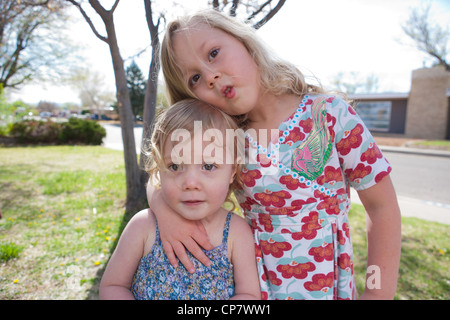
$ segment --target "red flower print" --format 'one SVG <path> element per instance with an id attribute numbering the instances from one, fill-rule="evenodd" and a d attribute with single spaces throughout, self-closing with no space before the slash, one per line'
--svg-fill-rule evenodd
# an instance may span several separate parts
<path id="1" fill-rule="evenodd" d="M 264 272 L 261 278 L 264 281 L 268 280 L 271 284 L 278 286 L 281 285 L 282 281 L 281 279 L 277 278 L 277 274 L 273 271 L 268 271 L 265 265 L 263 265 Z"/>
<path id="2" fill-rule="evenodd" d="M 379 182 L 392 171 L 392 167 L 389 167 L 387 170 L 387 171 L 382 172 L 378 174 L 375 178 L 375 182 L 377 183 Z"/>
<path id="3" fill-rule="evenodd" d="M 344 234 L 347 239 L 350 239 L 350 227 L 348 223 L 343 223 L 340 237 L 338 237 L 338 240 L 340 244 L 345 244 L 345 241 Z"/>
<path id="4" fill-rule="evenodd" d="M 283 190 L 275 192 L 270 192 L 269 190 L 265 190 L 265 192 L 259 193 L 255 193 L 255 199 L 261 203 L 262 205 L 267 206 L 283 207 L 286 204 L 285 199 L 290 199 L 292 195 L 288 192 Z"/>
<path id="5" fill-rule="evenodd" d="M 314 193 L 314 197 L 316 197 L 316 199 L 321 200 L 322 200 L 329 197 L 330 196 L 325 193 L 327 192 L 322 192 L 319 190 L 315 190 Z"/>
<path id="6" fill-rule="evenodd" d="M 348 271 L 350 270 L 353 274 L 353 262 L 348 254 L 344 253 L 338 256 L 338 266 L 342 269 Z"/>
<path id="7" fill-rule="evenodd" d="M 297 215 L 296 211 L 298 211 L 302 208 L 301 207 L 293 206 L 283 206 L 285 207 L 278 208 L 270 207 L 266 207 L 266 209 L 270 215 L 282 215 L 293 216 Z"/>
<path id="8" fill-rule="evenodd" d="M 323 243 L 323 245 L 318 247 L 314 247 L 310 249 L 308 253 L 312 256 L 313 256 L 315 261 L 320 262 L 325 261 L 323 260 L 332 261 L 333 259 L 333 244 L 331 244 Z"/>
<path id="9" fill-rule="evenodd" d="M 290 190 L 295 190 L 299 188 L 299 187 L 306 188 L 306 186 L 305 184 L 300 182 L 299 180 L 294 178 L 290 175 L 282 175 L 279 180 L 281 184 L 284 184 Z"/>
<path id="10" fill-rule="evenodd" d="M 241 208 L 245 211 L 250 211 L 252 205 L 257 204 L 259 204 L 254 200 L 252 198 L 246 197 L 246 198 L 245 202 L 241 202 L 240 204 Z"/>
<path id="11" fill-rule="evenodd" d="M 322 291 L 325 293 L 330 289 L 334 287 L 334 276 L 333 272 L 331 272 L 327 274 L 316 274 L 312 276 L 312 281 L 309 281 L 305 282 L 304 286 L 306 290 L 311 291 Z"/>
<path id="12" fill-rule="evenodd" d="M 289 251 L 292 247 L 290 243 L 288 242 L 275 242 L 271 237 L 268 241 L 262 240 L 260 242 L 261 249 L 264 254 L 267 255 L 272 255 L 277 258 L 283 257 L 284 251 Z"/>
<path id="13" fill-rule="evenodd" d="M 251 170 L 243 169 L 241 173 L 241 178 L 243 183 L 248 187 L 254 187 L 256 183 L 256 179 L 260 179 L 262 176 L 261 172 L 258 170 Z"/>
<path id="14" fill-rule="evenodd" d="M 349 105 L 348 107 L 348 111 L 353 115 L 356 115 L 356 112 L 353 107 Z"/>
<path id="15" fill-rule="evenodd" d="M 361 161 L 366 162 L 369 164 L 372 164 L 376 162 L 377 160 L 382 158 L 382 154 L 377 145 L 373 143 L 370 143 L 369 147 L 361 156 Z"/>
<path id="16" fill-rule="evenodd" d="M 317 179 L 317 183 L 323 185 L 324 183 L 328 183 L 332 185 L 336 184 L 335 183 L 343 180 L 341 170 L 341 168 L 335 168 L 328 166 L 326 166 L 323 174 Z"/>
<path id="17" fill-rule="evenodd" d="M 256 158 L 259 163 L 262 167 L 270 167 L 271 165 L 271 160 L 264 154 L 258 154 Z"/>
<path id="18" fill-rule="evenodd" d="M 305 120 L 301 120 L 299 123 L 299 126 L 302 128 L 305 133 L 307 133 L 311 132 L 313 126 L 313 122 L 312 118 L 309 118 Z"/>
<path id="19" fill-rule="evenodd" d="M 328 197 L 326 198 L 318 204 L 317 209 L 321 209 L 319 210 L 325 209 L 327 213 L 331 215 L 336 214 L 336 215 L 340 213 L 340 210 L 339 205 L 341 201 L 336 197 Z"/>
<path id="20" fill-rule="evenodd" d="M 345 170 L 345 174 L 346 174 L 349 180 L 354 182 L 359 183 L 361 179 L 370 174 L 372 170 L 372 166 L 366 166 L 360 162 L 354 170 L 350 169 Z"/>
<path id="21" fill-rule="evenodd" d="M 316 268 L 314 264 L 310 262 L 304 263 L 297 263 L 293 260 L 290 264 L 284 265 L 278 265 L 277 268 L 278 271 L 281 272 L 282 277 L 288 279 L 292 277 L 296 278 L 297 279 L 303 279 L 307 277 L 308 273 L 314 271 Z"/>
<path id="22" fill-rule="evenodd" d="M 303 205 L 308 204 L 315 203 L 317 200 L 314 198 L 311 197 L 306 200 L 295 200 L 291 202 L 292 206 L 296 206 L 299 207 L 300 210 Z"/>
<path id="23" fill-rule="evenodd" d="M 261 259 L 262 257 L 262 252 L 260 246 L 255 243 L 255 254 L 257 259 Z"/>
<path id="24" fill-rule="evenodd" d="M 338 151 L 343 155 L 347 155 L 351 150 L 352 149 L 358 148 L 361 144 L 362 143 L 362 139 L 361 135 L 364 131 L 364 129 L 362 125 L 361 124 L 357 124 L 355 128 L 353 130 L 349 131 L 345 131 L 345 134 L 343 138 L 338 142 L 336 146 Z"/>
<path id="25" fill-rule="evenodd" d="M 303 238 L 307 239 L 308 240 L 314 239 L 317 235 L 317 230 L 321 228 L 321 226 L 318 217 L 318 211 L 314 211 L 309 213 L 309 215 L 303 218 L 302 221 L 304 223 L 302 226 L 302 231 L 293 233 L 291 235 L 294 240 L 299 240 Z"/>
<path id="26" fill-rule="evenodd" d="M 294 127 L 287 137 L 285 138 L 285 142 L 291 141 L 294 143 L 298 141 L 302 141 L 305 137 L 305 134 L 302 132 L 301 131 L 299 127 Z M 283 135 L 283 131 L 280 131 L 279 135 L 280 137 Z"/>
<path id="27" fill-rule="evenodd" d="M 343 232 L 342 230 L 338 230 L 337 233 L 337 241 L 340 245 L 344 245 L 346 240 L 345 239 L 344 234 L 343 236 Z"/>
<path id="28" fill-rule="evenodd" d="M 259 223 L 263 226 L 265 231 L 268 232 L 272 232 L 274 229 L 272 225 L 272 219 L 270 216 L 270 214 L 260 214 L 258 218 Z"/>
<path id="29" fill-rule="evenodd" d="M 334 129 L 333 131 L 335 125 L 337 121 L 336 118 L 331 115 L 332 114 L 327 113 L 327 123 L 330 123 L 330 133 L 334 141 L 334 135 L 335 137 L 334 131 Z"/>
<path id="30" fill-rule="evenodd" d="M 262 228 L 261 229 L 256 220 L 257 219 L 250 219 L 250 224 L 253 231 L 256 230 L 261 232 L 263 231 Z"/>

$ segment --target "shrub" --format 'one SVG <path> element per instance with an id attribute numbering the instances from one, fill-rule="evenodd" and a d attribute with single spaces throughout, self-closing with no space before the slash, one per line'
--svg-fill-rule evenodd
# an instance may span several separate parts
<path id="1" fill-rule="evenodd" d="M 27 120 L 20 122 L 14 123 L 9 133 L 13 137 L 17 140 L 18 143 L 33 143 L 56 144 L 78 144 L 100 145 L 103 139 L 106 135 L 106 130 L 95 121 L 75 118 L 70 118 L 68 122 L 63 123 L 59 123 L 51 121 L 43 121 Z"/>
<path id="2" fill-rule="evenodd" d="M 28 120 L 20 122 L 14 123 L 9 134 L 18 140 L 19 143 L 57 143 L 60 130 L 60 124 L 50 121 L 45 121 Z"/>
<path id="3" fill-rule="evenodd" d="M 60 143 L 80 143 L 92 145 L 100 145 L 103 139 L 106 135 L 106 130 L 100 125 L 96 122 L 91 120 L 87 120 L 75 118 L 70 118 L 68 122 L 62 124 L 62 129 L 59 135 Z"/>

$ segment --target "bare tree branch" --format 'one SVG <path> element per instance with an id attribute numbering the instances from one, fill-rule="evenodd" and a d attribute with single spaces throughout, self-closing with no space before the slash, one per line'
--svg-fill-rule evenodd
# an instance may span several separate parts
<path id="1" fill-rule="evenodd" d="M 253 28 L 258 29 L 262 27 L 265 24 L 271 19 L 275 16 L 275 14 L 279 11 L 286 1 L 287 0 L 279 0 L 276 6 L 263 18 L 260 21 L 253 25 Z"/>
<path id="2" fill-rule="evenodd" d="M 222 0 L 222 7 L 219 0 L 208 1 L 212 8 L 218 11 L 223 11 L 229 7 L 229 16 L 235 17 L 243 14 L 243 9 L 238 12 L 238 8 L 245 7 L 247 14 L 250 12 L 252 13 L 246 18 L 242 19 L 249 24 L 253 21 L 257 19 L 257 16 L 263 16 L 260 20 L 252 25 L 253 28 L 258 29 L 268 22 L 281 8 L 285 4 L 286 0 L 277 0 L 276 6 L 272 8 L 273 0 L 257 1 L 249 0 L 245 1 L 241 0 L 232 0 L 234 1 Z"/>
<path id="3" fill-rule="evenodd" d="M 428 54 L 437 60 L 439 65 L 443 65 L 447 71 L 450 71 L 450 64 L 446 61 L 448 41 L 450 37 L 450 33 L 448 30 L 444 30 L 438 25 L 432 25 L 429 20 L 430 5 L 420 11 L 416 8 L 411 11 L 409 18 L 405 25 L 402 26 L 403 31 L 415 42 L 417 49 Z"/>
<path id="4" fill-rule="evenodd" d="M 82 7 L 81 4 L 74 0 L 65 0 L 71 3 L 76 7 L 77 7 L 84 18 L 95 35 L 101 40 L 107 43 L 109 43 L 108 42 L 107 38 L 99 34 L 95 27 L 90 18 Z"/>
<path id="5" fill-rule="evenodd" d="M 110 10 L 111 13 L 113 13 L 116 9 L 118 5 L 120 0 L 116 0 L 114 4 Z"/>

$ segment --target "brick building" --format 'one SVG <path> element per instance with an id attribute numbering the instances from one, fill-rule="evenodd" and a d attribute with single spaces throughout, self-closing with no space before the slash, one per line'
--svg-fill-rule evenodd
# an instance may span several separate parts
<path id="1" fill-rule="evenodd" d="M 356 103 L 356 109 L 358 113 L 372 132 L 377 133 L 395 134 L 406 137 L 413 138 L 439 140 L 450 140 L 450 72 L 445 71 L 445 69 L 440 67 L 433 68 L 425 68 L 412 71 L 411 91 L 408 93 L 389 93 L 363 94 L 349 95 Z"/>

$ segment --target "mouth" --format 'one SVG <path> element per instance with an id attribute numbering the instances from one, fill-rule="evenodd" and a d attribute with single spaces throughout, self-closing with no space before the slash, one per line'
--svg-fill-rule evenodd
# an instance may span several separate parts
<path id="1" fill-rule="evenodd" d="M 230 99 L 234 97 L 236 93 L 234 88 L 231 86 L 224 86 L 221 91 L 223 96 Z"/>
<path id="2" fill-rule="evenodd" d="M 204 203 L 204 201 L 200 200 L 185 200 L 187 201 L 182 201 L 183 204 L 187 206 L 196 206 L 200 205 Z"/>

